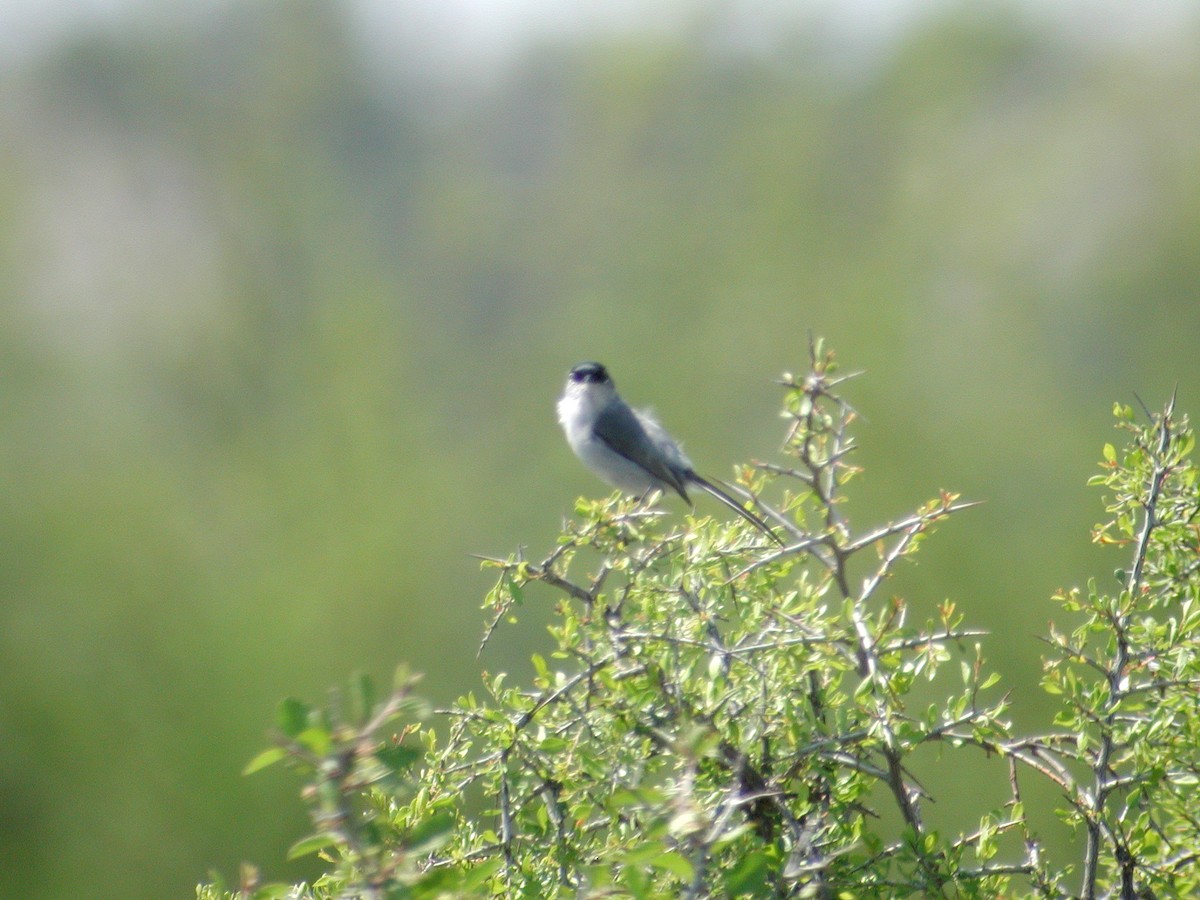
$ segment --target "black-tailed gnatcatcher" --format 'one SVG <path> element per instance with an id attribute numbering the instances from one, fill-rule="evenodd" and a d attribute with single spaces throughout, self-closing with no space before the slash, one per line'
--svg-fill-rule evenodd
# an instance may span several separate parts
<path id="1" fill-rule="evenodd" d="M 659 423 L 648 414 L 631 409 L 620 397 L 604 366 L 595 362 L 584 362 L 569 371 L 564 393 L 557 403 L 558 418 L 573 452 L 601 479 L 629 494 L 643 496 L 654 490 L 672 489 L 691 505 L 686 486 L 696 485 L 739 514 L 778 543 L 783 543 L 763 520 L 746 509 L 726 492 L 695 472 L 687 456 Z"/>

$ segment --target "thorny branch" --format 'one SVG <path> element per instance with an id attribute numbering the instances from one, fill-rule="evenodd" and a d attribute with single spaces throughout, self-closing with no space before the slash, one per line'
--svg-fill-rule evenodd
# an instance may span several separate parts
<path id="1" fill-rule="evenodd" d="M 1115 847 L 1126 887 L 1139 863 L 1104 814 L 1111 796 L 1140 782 L 1112 771 L 1119 700 L 1136 692 L 1191 684 L 1191 679 L 1162 678 L 1130 685 L 1126 678 L 1132 659 L 1127 614 L 1111 617 L 1117 651 L 1107 659 L 1057 641 L 1055 647 L 1108 678 L 1109 706 L 1096 718 L 1100 746 L 1086 750 L 1075 733 L 1009 738 L 998 715 L 1008 701 L 980 706 L 978 668 L 968 677 L 959 711 L 933 723 L 919 723 L 904 712 L 896 686 L 897 658 L 984 635 L 950 621 L 914 634 L 903 630 L 903 605 L 875 619 L 871 611 L 883 584 L 925 531 L 945 517 L 973 506 L 950 495 L 903 519 L 855 536 L 839 510 L 842 486 L 854 470 L 848 460 L 855 447 L 847 432 L 856 412 L 834 392 L 850 375 L 838 376 L 813 342 L 811 374 L 802 379 L 786 378 L 792 420 L 785 444 L 795 465 L 756 464 L 759 471 L 802 485 L 780 510 L 764 503 L 757 492 L 742 492 L 768 520 L 781 524 L 791 539 L 783 549 L 722 549 L 729 561 L 723 582 L 731 603 L 741 605 L 740 586 L 778 567 L 783 572 L 800 560 L 810 560 L 821 590 L 835 587 L 843 602 L 846 630 L 814 629 L 782 610 L 767 609 L 759 631 L 729 640 L 727 624 L 685 566 L 659 586 L 700 628 L 646 626 L 638 604 L 647 602 L 638 583 L 677 551 L 678 533 L 642 548 L 619 548 L 628 555 L 620 564 L 607 555 L 593 578 L 581 581 L 566 574 L 574 550 L 601 545 L 590 532 L 575 533 L 538 565 L 518 558 L 492 561 L 515 586 L 537 581 L 585 607 L 586 621 L 604 628 L 575 650 L 581 671 L 527 701 L 509 721 L 513 737 L 505 748 L 458 766 L 469 779 L 498 761 L 505 774 L 498 783 L 501 839 L 494 849 L 510 860 L 520 806 L 545 793 L 545 777 L 537 791 L 514 796 L 508 770 L 524 734 L 547 729 L 541 716 L 556 706 L 570 711 L 550 728 L 554 735 L 592 727 L 596 676 L 646 679 L 655 685 L 650 707 L 615 710 L 663 756 L 679 752 L 679 729 L 700 724 L 723 736 L 728 723 L 763 724 L 768 720 L 769 691 L 755 702 L 722 688 L 698 704 L 669 673 L 697 653 L 709 659 L 713 678 L 766 682 L 765 660 L 773 654 L 852 659 L 860 681 L 856 696 L 867 718 L 835 724 L 827 714 L 831 673 L 814 664 L 804 673 L 813 739 L 788 746 L 765 730 L 753 750 L 721 736 L 706 764 L 716 763 L 725 778 L 703 827 L 679 838 L 693 873 L 683 896 L 705 896 L 714 849 L 743 817 L 765 837 L 782 837 L 792 851 L 782 883 L 806 884 L 818 896 L 831 896 L 836 884 L 825 877 L 843 851 L 832 840 L 839 823 L 828 820 L 838 773 L 855 772 L 886 787 L 909 833 L 904 840 L 884 847 L 855 866 L 902 858 L 913 861 L 923 890 L 941 896 L 956 882 L 1021 875 L 1044 897 L 1065 896 L 1045 867 L 1039 840 L 1025 816 L 1018 771 L 1029 772 L 1055 785 L 1087 824 L 1088 845 L 1083 877 L 1085 897 L 1094 898 L 1101 843 Z M 916 746 L 937 742 L 974 747 L 1007 760 L 1011 795 L 1007 815 L 949 843 L 929 844 L 921 806 L 928 795 L 905 765 Z M 1155 468 L 1144 503 L 1145 516 L 1127 586 L 1130 597 L 1142 589 L 1159 498 L 1169 471 L 1165 465 Z M 1008 831 L 1021 834 L 1025 850 L 1020 860 L 964 868 L 949 861 L 964 848 Z M 880 560 L 855 590 L 849 566 L 867 548 L 879 548 Z M 693 759 L 676 785 L 681 798 L 697 789 L 705 766 Z M 565 847 L 572 824 L 555 810 L 555 840 Z M 1161 425 L 1158 455 L 1163 458 L 1171 439 L 1169 407 Z M 511 608 L 513 593 L 504 596 L 483 643 Z M 809 802 L 800 816 L 793 809 L 797 777 Z M 610 525 L 647 512 L 636 510 L 606 519 Z M 1081 783 L 1080 765 L 1089 766 L 1094 788 Z M 1197 855 L 1189 851 L 1176 854 L 1179 866 Z M 609 586 L 610 574 L 620 569 L 621 584 Z M 806 506 L 813 513 L 811 529 L 802 514 Z"/>

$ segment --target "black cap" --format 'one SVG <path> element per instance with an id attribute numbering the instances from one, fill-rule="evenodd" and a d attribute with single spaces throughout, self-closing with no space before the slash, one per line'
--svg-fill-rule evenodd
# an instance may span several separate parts
<path id="1" fill-rule="evenodd" d="M 569 379 L 576 383 L 602 383 L 610 380 L 607 371 L 603 365 L 597 362 L 584 362 L 571 369 L 569 373 Z"/>

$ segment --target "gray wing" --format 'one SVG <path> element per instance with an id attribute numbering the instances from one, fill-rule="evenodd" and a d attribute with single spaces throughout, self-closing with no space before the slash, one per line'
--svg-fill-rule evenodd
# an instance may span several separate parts
<path id="1" fill-rule="evenodd" d="M 593 428 L 594 435 L 616 453 L 641 467 L 656 479 L 675 490 L 690 503 L 685 486 L 685 474 L 690 470 L 677 446 L 659 425 L 654 428 L 657 441 L 647 430 L 642 419 L 620 400 L 608 404 L 598 415 Z"/>

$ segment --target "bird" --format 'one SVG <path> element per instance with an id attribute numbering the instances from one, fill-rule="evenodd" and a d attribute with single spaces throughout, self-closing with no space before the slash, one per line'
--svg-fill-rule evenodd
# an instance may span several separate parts
<path id="1" fill-rule="evenodd" d="M 784 543 L 764 521 L 711 481 L 699 475 L 679 445 L 651 414 L 633 409 L 620 397 L 606 367 L 597 362 L 583 362 L 573 367 L 568 374 L 564 391 L 557 403 L 557 415 L 571 449 L 587 467 L 604 481 L 632 495 L 643 497 L 653 491 L 674 490 L 690 505 L 694 505 L 687 491 L 691 485 L 703 490 L 734 511 L 780 545 Z"/>

